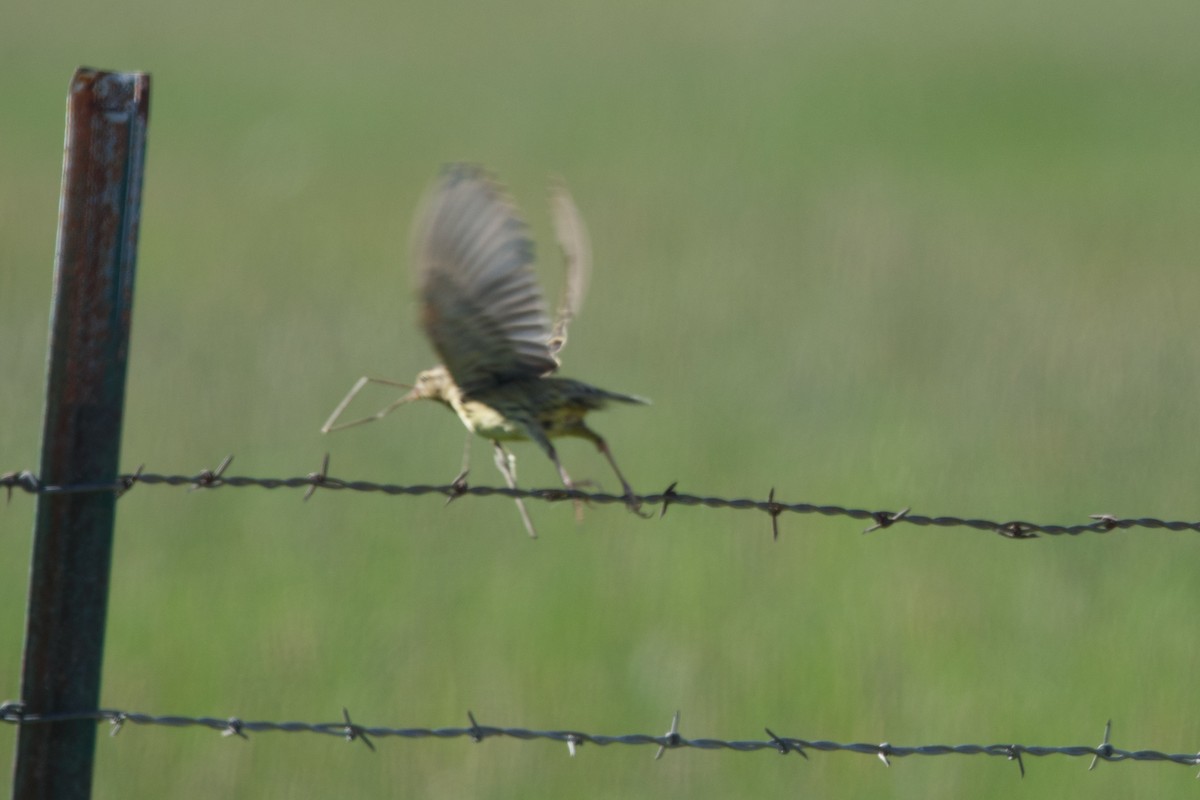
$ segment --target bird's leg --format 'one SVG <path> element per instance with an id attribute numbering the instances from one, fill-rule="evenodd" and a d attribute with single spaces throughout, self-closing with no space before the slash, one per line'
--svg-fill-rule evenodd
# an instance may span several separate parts
<path id="1" fill-rule="evenodd" d="M 578 488 L 578 484 L 572 480 L 559 459 L 555 448 L 540 426 L 533 424 L 528 424 L 524 426 L 527 436 L 541 447 L 554 464 L 566 489 L 574 491 Z M 579 499 L 574 499 L 576 522 L 582 522 L 583 514 L 583 501 Z"/>
<path id="2" fill-rule="evenodd" d="M 447 507 L 452 502 L 462 496 L 466 491 L 468 486 L 466 478 L 469 471 L 470 449 L 472 435 L 469 432 L 464 450 L 462 466 L 460 472 L 453 480 L 450 485 L 452 490 L 448 495 L 446 502 Z"/>
<path id="3" fill-rule="evenodd" d="M 548 454 L 558 470 L 561 479 L 565 487 L 569 490 L 575 490 L 579 487 L 569 476 L 558 457 L 555 448 L 547 442 L 546 446 Z M 576 522 L 578 523 L 582 522 L 583 516 L 583 501 L 575 498 L 574 502 Z"/>
<path id="4" fill-rule="evenodd" d="M 466 486 L 465 480 L 469 471 L 470 455 L 473 436 L 473 432 L 468 432 L 464 447 L 462 464 L 460 472 L 451 484 L 459 488 Z"/>
<path id="5" fill-rule="evenodd" d="M 599 435 L 587 428 L 583 428 L 584 435 L 592 441 L 606 458 L 612 467 L 622 486 L 627 507 L 635 513 L 644 518 L 648 518 L 653 515 L 641 512 L 641 503 L 636 499 L 636 495 L 630 485 L 621 472 L 605 440 Z"/>
<path id="6" fill-rule="evenodd" d="M 493 440 L 495 464 L 504 477 L 509 489 L 516 489 L 516 475 L 515 458 L 503 448 L 499 441 Z M 535 529 L 522 499 L 518 497 L 514 499 L 527 531 L 531 538 L 538 538 Z"/>

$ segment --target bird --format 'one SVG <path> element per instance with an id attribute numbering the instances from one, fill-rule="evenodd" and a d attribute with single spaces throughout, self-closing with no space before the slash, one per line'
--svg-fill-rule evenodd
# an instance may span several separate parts
<path id="1" fill-rule="evenodd" d="M 320 429 L 325 433 L 376 420 L 411 401 L 433 400 L 453 410 L 468 431 L 462 469 L 453 485 L 464 486 L 473 434 L 492 441 L 496 464 L 510 488 L 516 489 L 515 458 L 502 446 L 505 441 L 533 441 L 554 463 L 564 487 L 572 491 L 579 486 L 565 470 L 551 439 L 573 436 L 591 441 L 610 464 L 622 487 L 627 507 L 641 514 L 636 494 L 620 470 L 605 439 L 585 424 L 586 414 L 613 404 L 648 404 L 648 400 L 557 375 L 569 325 L 580 310 L 590 276 L 591 254 L 588 233 L 576 205 L 561 179 L 551 182 L 551 208 L 556 234 L 566 265 L 566 284 L 552 325 L 534 271 L 534 244 L 518 208 L 495 178 L 480 165 L 458 163 L 446 165 L 421 204 L 413 227 L 411 257 L 420 309 L 420 324 L 442 363 L 417 374 L 415 385 L 363 376 Z M 354 397 L 369 382 L 410 389 L 390 405 L 367 418 L 335 424 Z M 537 534 L 521 499 L 515 499 L 529 535 Z"/>

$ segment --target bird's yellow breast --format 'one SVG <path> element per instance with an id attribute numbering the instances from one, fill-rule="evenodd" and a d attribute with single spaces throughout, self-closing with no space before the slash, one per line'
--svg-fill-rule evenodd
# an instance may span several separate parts
<path id="1" fill-rule="evenodd" d="M 527 438 L 522 428 L 487 404 L 472 400 L 452 402 L 452 407 L 464 425 L 469 430 L 485 438 L 497 440 L 517 440 Z"/>

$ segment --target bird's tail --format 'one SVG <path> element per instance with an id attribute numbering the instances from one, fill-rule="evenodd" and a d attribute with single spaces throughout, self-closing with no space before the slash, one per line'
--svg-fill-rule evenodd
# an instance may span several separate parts
<path id="1" fill-rule="evenodd" d="M 604 397 L 607 400 L 632 404 L 652 405 L 651 400 L 639 396 L 619 393 L 605 390 L 601 390 Z"/>

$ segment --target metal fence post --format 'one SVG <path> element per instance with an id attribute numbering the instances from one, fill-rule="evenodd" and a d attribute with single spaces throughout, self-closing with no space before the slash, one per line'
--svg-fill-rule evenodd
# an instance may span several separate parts
<path id="1" fill-rule="evenodd" d="M 43 483 L 56 485 L 115 480 L 118 468 L 149 101 L 150 76 L 139 73 L 111 73 L 79 67 L 70 83 L 56 253 L 40 477 Z M 98 704 L 115 509 L 113 493 L 40 494 L 36 511 L 20 701 L 28 713 L 96 711 Z M 19 798 L 73 798 L 90 796 L 97 723 L 92 719 L 20 726 L 16 750 L 12 793 Z"/>

